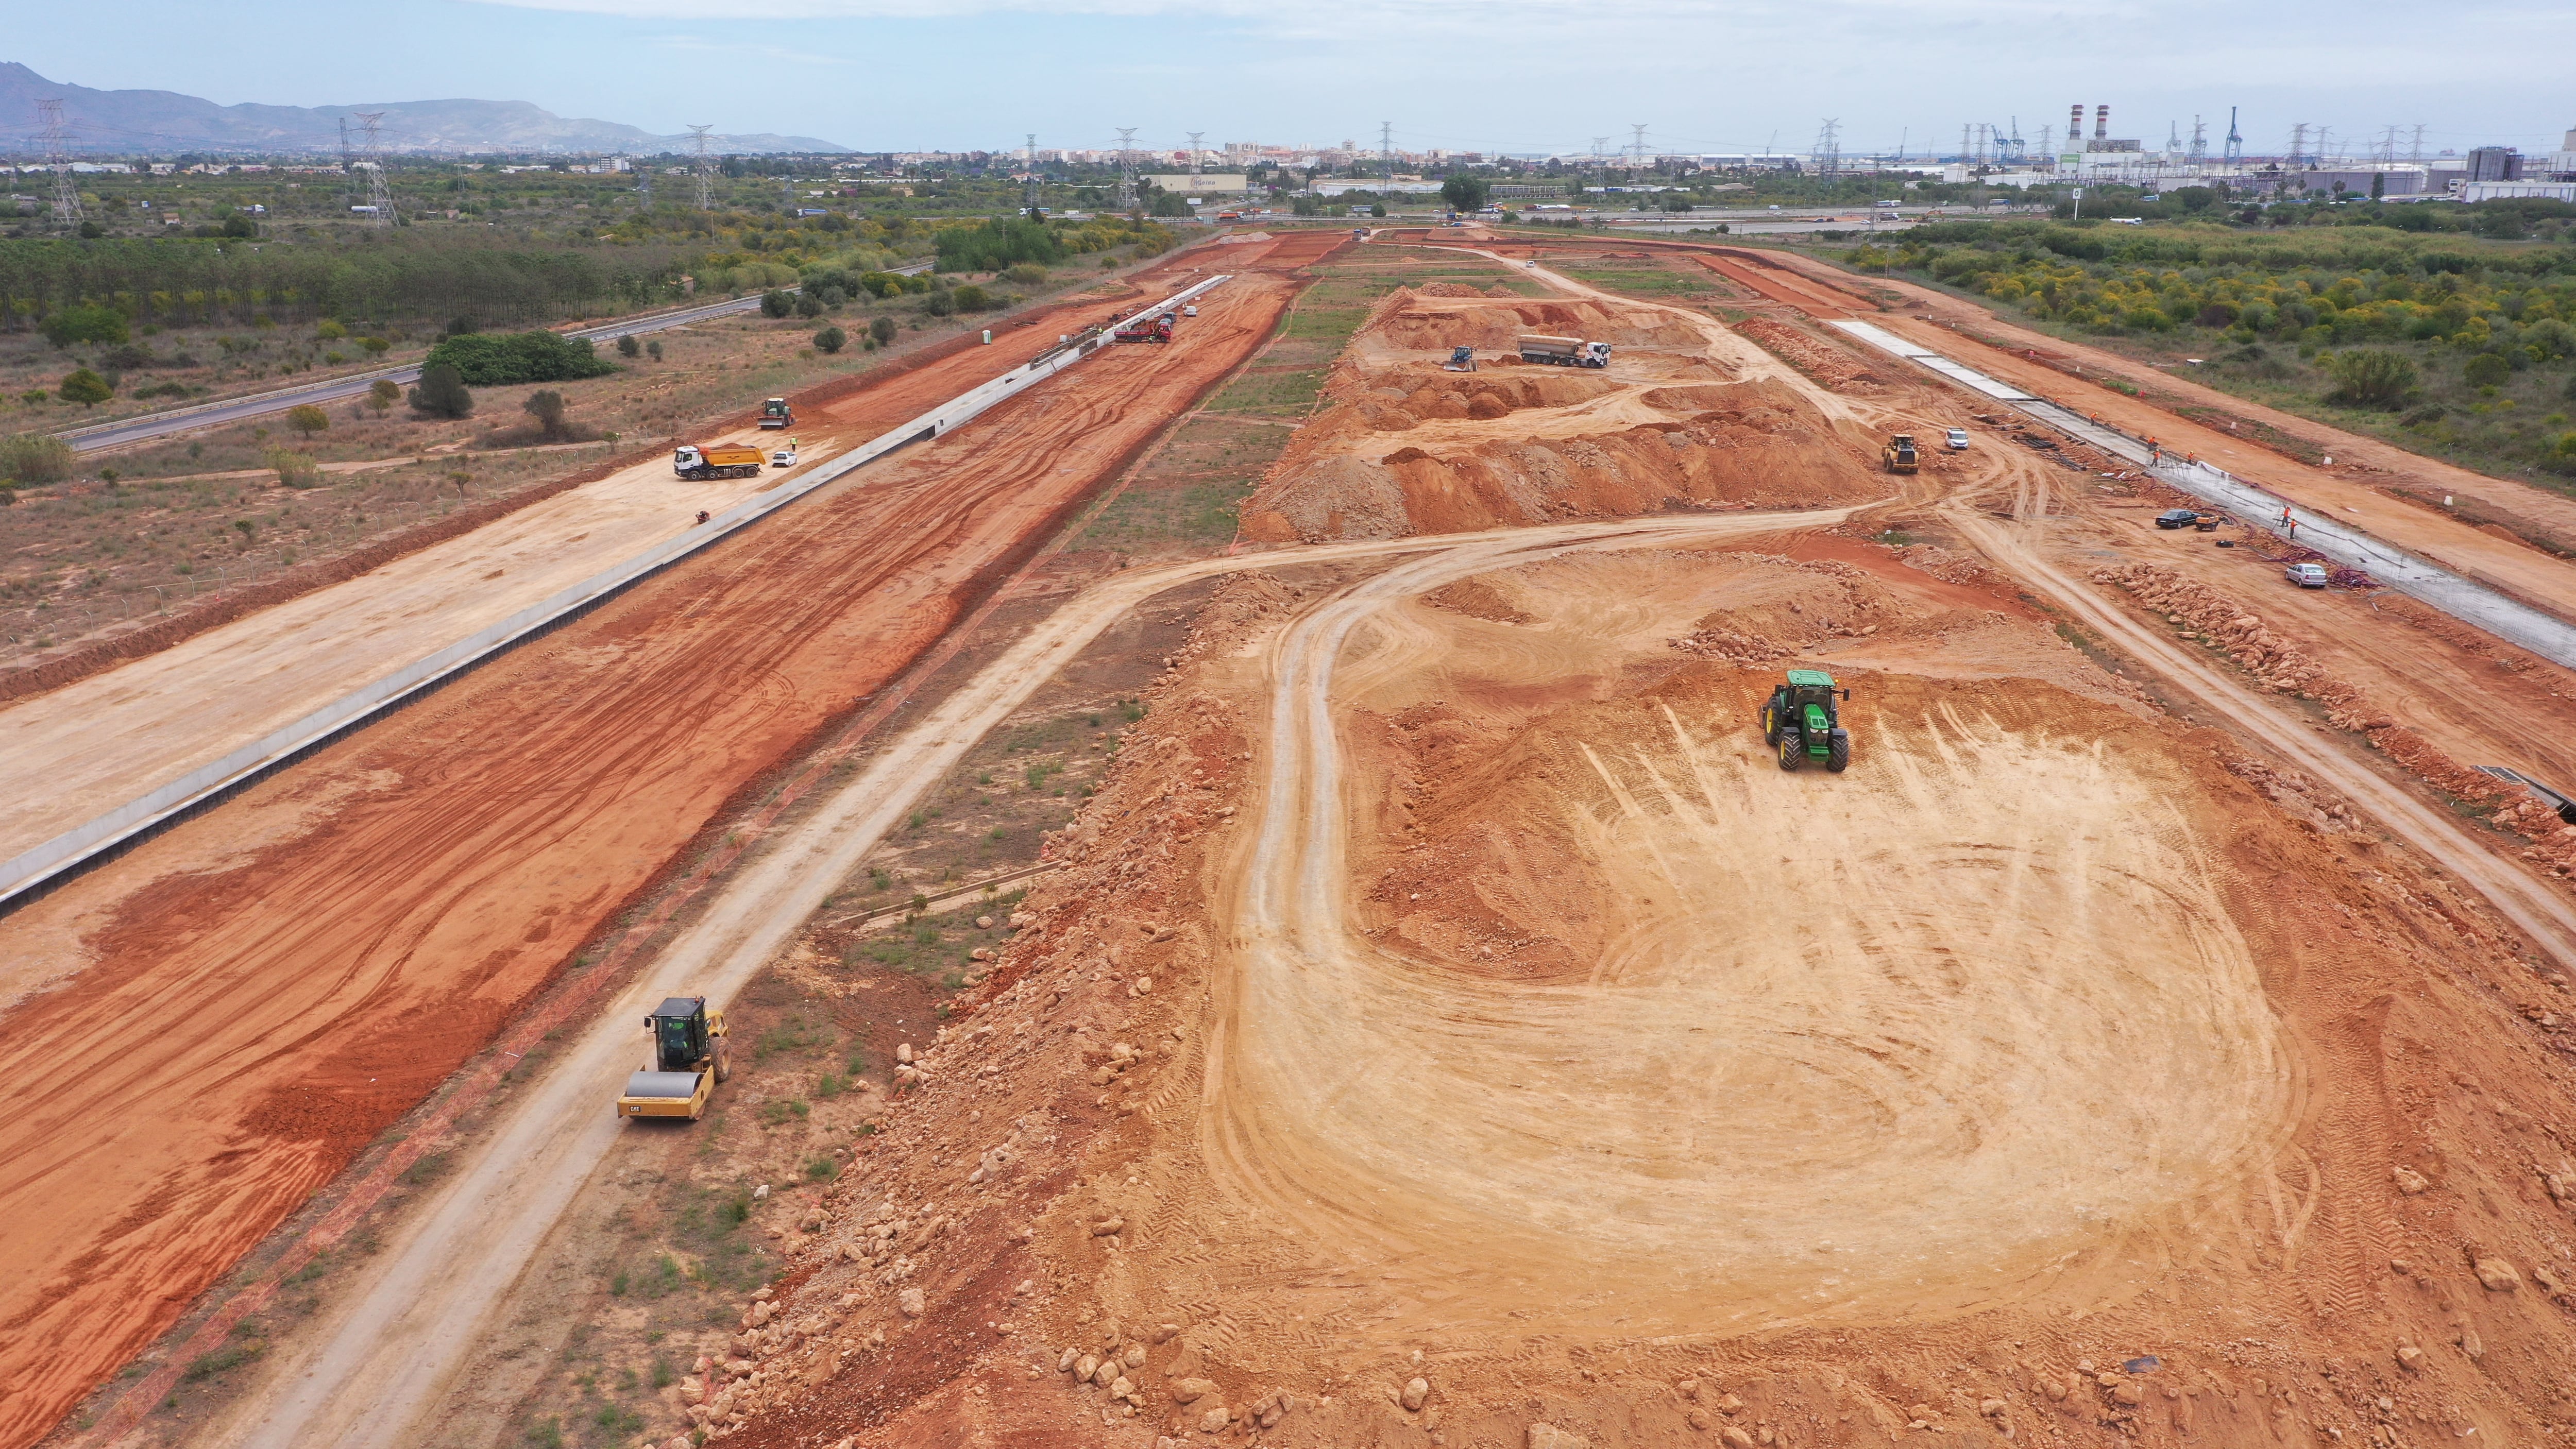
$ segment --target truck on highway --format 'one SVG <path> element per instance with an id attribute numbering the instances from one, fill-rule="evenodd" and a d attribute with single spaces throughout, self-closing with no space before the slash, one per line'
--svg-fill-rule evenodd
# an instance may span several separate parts
<path id="1" fill-rule="evenodd" d="M 696 481 L 757 476 L 762 472 L 765 459 L 760 447 L 747 445 L 708 444 L 679 446 L 674 453 L 675 474 L 683 480 Z"/>
<path id="2" fill-rule="evenodd" d="M 794 420 L 791 408 L 784 398 L 772 397 L 764 402 L 758 426 L 764 429 L 783 429 L 792 425 Z"/>
<path id="3" fill-rule="evenodd" d="M 1119 327 L 1113 334 L 1113 341 L 1121 343 L 1169 343 L 1172 339 L 1177 321 L 1176 313 L 1168 311 L 1152 317 L 1141 316 Z"/>
<path id="4" fill-rule="evenodd" d="M 1518 336 L 1517 343 L 1520 357 L 1526 363 L 1606 368 L 1613 346 L 1605 342 L 1590 342 L 1579 338 L 1533 334 Z"/>

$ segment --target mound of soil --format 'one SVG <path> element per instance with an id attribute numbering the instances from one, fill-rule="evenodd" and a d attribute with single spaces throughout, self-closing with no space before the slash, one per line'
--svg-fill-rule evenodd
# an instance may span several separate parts
<path id="1" fill-rule="evenodd" d="M 1592 385 L 1578 376 L 1487 378 L 1462 374 L 1446 389 L 1423 388 L 1395 407 L 1379 391 L 1331 410 L 1300 433 L 1243 510 L 1244 537 L 1269 542 L 1400 536 L 1748 504 L 1826 506 L 1875 500 L 1887 491 L 1862 439 L 1839 430 L 1791 387 L 1773 380 L 1655 388 L 1645 400 L 1689 418 L 1570 438 L 1498 438 L 1441 455 L 1416 447 L 1376 451 L 1379 437 L 1410 430 L 1423 420 L 1413 405 L 1453 407 L 1467 418 L 1479 397 L 1497 418 Z"/>

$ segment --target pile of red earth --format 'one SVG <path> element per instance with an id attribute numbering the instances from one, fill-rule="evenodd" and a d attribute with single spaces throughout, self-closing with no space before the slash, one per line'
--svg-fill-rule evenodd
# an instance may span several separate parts
<path id="1" fill-rule="evenodd" d="M 1838 390 L 1848 390 L 1855 384 L 1884 381 L 1861 361 L 1838 347 L 1832 346 L 1787 323 L 1769 317 L 1752 317 L 1734 325 L 1734 330 L 1751 339 L 1821 385 Z"/>
<path id="2" fill-rule="evenodd" d="M 2413 774 L 2468 803 L 2492 811 L 2490 823 L 2536 842 L 2522 853 L 2562 880 L 2576 872 L 2576 826 L 2565 825 L 2551 808 L 2492 777 L 2462 765 L 2422 737 L 2368 704 L 2355 687 L 2337 678 L 2234 601 L 2158 565 L 2134 564 L 2095 570 L 2094 582 L 2117 585 L 2191 637 L 2222 653 L 2266 689 L 2317 701 L 2335 727 L 2359 733 Z"/>

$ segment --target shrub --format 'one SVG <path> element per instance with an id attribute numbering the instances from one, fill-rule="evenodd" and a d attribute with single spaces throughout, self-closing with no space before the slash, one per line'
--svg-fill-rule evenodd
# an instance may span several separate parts
<path id="1" fill-rule="evenodd" d="M 323 480 L 318 462 L 310 455 L 272 446 L 263 453 L 264 465 L 274 471 L 282 486 L 299 489 L 315 487 Z"/>
<path id="2" fill-rule="evenodd" d="M 2471 385 L 2480 387 L 2499 386 L 2509 379 L 2511 372 L 2510 364 L 2502 355 L 2495 353 L 2484 353 L 2470 358 L 2463 370 L 2464 379 Z"/>
<path id="3" fill-rule="evenodd" d="M 344 338 L 348 335 L 346 327 L 336 319 L 324 318 L 317 323 L 316 330 L 317 337 L 324 340 L 335 340 Z"/>
<path id="4" fill-rule="evenodd" d="M 990 309 L 994 304 L 989 293 L 981 286 L 970 284 L 955 288 L 950 297 L 956 310 L 971 313 Z"/>
<path id="5" fill-rule="evenodd" d="M 820 351 L 826 354 L 837 354 L 847 343 L 847 335 L 839 326 L 826 326 L 813 335 L 813 345 Z"/>
<path id="6" fill-rule="evenodd" d="M 891 344 L 897 336 L 898 326 L 894 319 L 888 316 L 878 316 L 871 321 L 868 328 L 868 335 L 879 346 Z"/>
<path id="7" fill-rule="evenodd" d="M 55 347 L 64 348 L 76 343 L 124 343 L 131 339 L 126 317 L 109 306 L 84 305 L 60 309 L 45 318 L 38 328 Z"/>
<path id="8" fill-rule="evenodd" d="M 935 317 L 946 317 L 951 315 L 957 310 L 953 291 L 934 291 L 924 298 L 922 304 L 923 313 Z"/>
<path id="9" fill-rule="evenodd" d="M 935 239 L 938 257 L 935 269 L 941 272 L 999 271 L 1022 262 L 1051 263 L 1062 260 L 1067 253 L 1061 238 L 1042 222 L 1022 217 L 993 217 L 974 227 L 950 227 L 937 232 Z"/>
<path id="10" fill-rule="evenodd" d="M 622 357 L 632 359 L 638 357 L 643 349 L 635 335 L 628 334 L 617 338 L 616 349 Z"/>
<path id="11" fill-rule="evenodd" d="M 1031 263 L 1019 263 L 1006 268 L 1002 277 L 1015 284 L 1029 286 L 1041 284 L 1047 279 L 1048 273 L 1044 267 Z"/>
<path id="12" fill-rule="evenodd" d="M 484 386 L 567 381 L 599 376 L 615 371 L 615 364 L 595 355 L 589 340 L 570 338 L 543 329 L 507 335 L 466 334 L 448 337 L 430 350 L 426 364 L 451 366 L 465 384 Z"/>
<path id="13" fill-rule="evenodd" d="M 59 482 L 72 477 L 76 456 L 71 446 L 62 439 L 36 433 L 21 433 L 0 439 L 0 476 L 17 483 L 28 484 Z"/>
<path id="14" fill-rule="evenodd" d="M 359 339 L 359 345 L 372 356 L 380 356 L 390 349 L 391 344 L 387 339 L 375 336 L 370 336 Z"/>
<path id="15" fill-rule="evenodd" d="M 797 316 L 810 319 L 821 314 L 825 305 L 821 297 L 811 290 L 797 294 L 794 309 Z"/>
<path id="16" fill-rule="evenodd" d="M 788 317 L 795 307 L 795 298 L 787 291 L 774 289 L 766 292 L 762 296 L 760 309 L 764 317 L 778 319 Z"/>
<path id="17" fill-rule="evenodd" d="M 444 362 L 434 362 L 424 368 L 420 382 L 410 390 L 408 397 L 411 408 L 424 416 L 455 419 L 469 416 L 473 409 L 473 399 L 458 369 Z"/>
<path id="18" fill-rule="evenodd" d="M 561 394 L 548 388 L 531 394 L 523 405 L 523 411 L 537 419 L 547 441 L 561 440 L 566 434 L 566 404 Z"/>
<path id="19" fill-rule="evenodd" d="M 290 409 L 285 417 L 288 425 L 296 431 L 309 437 L 327 431 L 330 426 L 330 419 L 326 410 L 314 404 L 303 404 Z"/>
<path id="20" fill-rule="evenodd" d="M 368 403 L 380 416 L 387 412 L 401 397 L 401 388 L 389 378 L 378 378 L 371 384 Z"/>
<path id="21" fill-rule="evenodd" d="M 2384 349 L 2356 349 L 2335 355 L 2326 365 L 2335 385 L 2326 400 L 2361 406 L 2393 410 L 2403 406 L 2418 385 L 2419 373 L 2414 362 L 2402 354 Z"/>
<path id="22" fill-rule="evenodd" d="M 664 353 L 662 341 L 656 339 L 647 344 L 646 351 L 649 358 L 657 362 L 663 359 Z"/>
<path id="23" fill-rule="evenodd" d="M 90 406 L 109 400 L 114 395 L 114 388 L 106 379 L 86 367 L 78 367 L 64 377 L 56 393 L 63 400 Z"/>

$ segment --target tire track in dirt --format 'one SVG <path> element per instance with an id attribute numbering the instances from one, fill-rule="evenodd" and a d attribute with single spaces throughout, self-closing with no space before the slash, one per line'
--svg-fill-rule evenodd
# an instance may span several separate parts
<path id="1" fill-rule="evenodd" d="M 22 1226 L 0 1280 L 0 1358 L 24 1368 L 0 1416 L 0 1445 L 27 1444 L 173 1319 L 198 1292 L 455 1068 L 732 802 L 897 670 L 1181 407 L 1267 335 L 1292 286 L 1277 273 L 1308 258 L 1291 248 L 1278 261 L 1248 256 L 1181 346 L 1120 349 L 892 466 L 865 472 L 261 787 L 278 798 L 347 778 L 363 787 L 306 831 L 213 875 L 161 877 L 150 845 L 31 908 L 106 914 L 81 974 L 7 1015 L 10 1040 L 53 1065 L 0 1130 L 18 1175 L 0 1191 L 0 1211 Z M 230 818 L 220 811 L 172 833 L 220 833 Z"/>

